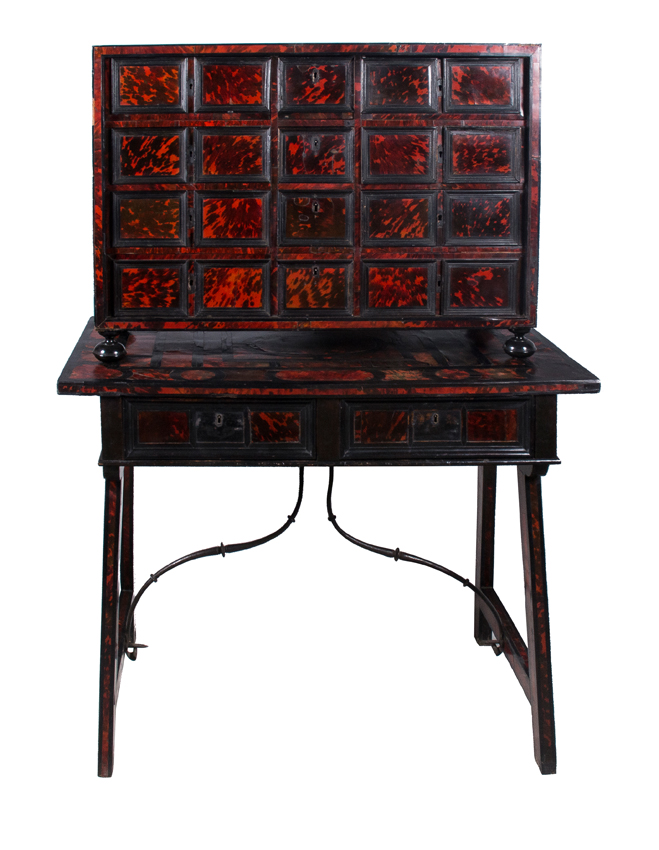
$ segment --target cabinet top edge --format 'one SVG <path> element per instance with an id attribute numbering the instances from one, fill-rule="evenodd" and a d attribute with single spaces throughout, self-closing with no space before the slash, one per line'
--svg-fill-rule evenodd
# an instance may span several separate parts
<path id="1" fill-rule="evenodd" d="M 93 47 L 93 56 L 98 57 L 109 55 L 134 55 L 157 54 L 183 55 L 197 53 L 244 54 L 302 54 L 319 53 L 326 54 L 335 53 L 389 55 L 411 55 L 440 54 L 453 55 L 472 54 L 488 56 L 530 56 L 540 52 L 541 44 L 475 43 L 464 44 L 440 43 L 423 44 L 381 43 L 333 43 L 277 44 L 273 43 L 245 44 L 153 45 L 99 45 Z"/>

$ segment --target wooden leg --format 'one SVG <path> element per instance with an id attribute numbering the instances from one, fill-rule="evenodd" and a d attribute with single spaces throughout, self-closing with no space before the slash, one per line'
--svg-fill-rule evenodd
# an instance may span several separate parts
<path id="1" fill-rule="evenodd" d="M 478 467 L 477 547 L 476 560 L 475 586 L 480 589 L 487 588 L 493 588 L 495 520 L 496 486 L 497 467 L 493 465 L 483 465 Z M 482 611 L 482 602 L 475 595 L 475 611 L 474 634 L 476 641 L 481 645 L 486 645 L 492 640 L 492 629 Z"/>
<path id="2" fill-rule="evenodd" d="M 103 557 L 102 615 L 101 624 L 99 725 L 98 776 L 111 777 L 113 768 L 114 728 L 118 665 L 119 609 L 119 578 L 122 519 L 122 467 L 104 467 L 105 487 L 105 507 Z"/>
<path id="3" fill-rule="evenodd" d="M 547 472 L 547 466 L 526 465 L 518 467 L 518 476 L 522 545 L 524 568 L 527 630 L 529 687 L 532 716 L 535 758 L 542 774 L 552 774 L 556 772 L 556 753 L 548 607 L 541 491 L 541 476 Z"/>
<path id="4" fill-rule="evenodd" d="M 118 618 L 119 622 L 119 636 L 123 635 L 124 625 L 133 598 L 134 588 L 133 565 L 133 513 L 134 471 L 133 467 L 127 466 L 122 468 L 122 493 L 121 546 L 120 567 L 119 571 L 120 579 L 119 610 Z M 125 648 L 120 638 L 118 650 L 119 656 L 117 675 L 118 684 L 120 683 L 125 655 L 124 650 Z"/>

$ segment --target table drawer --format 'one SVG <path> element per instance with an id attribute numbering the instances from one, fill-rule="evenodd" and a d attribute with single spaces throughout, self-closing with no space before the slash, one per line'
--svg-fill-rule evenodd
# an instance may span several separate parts
<path id="1" fill-rule="evenodd" d="M 150 403 L 127 401 L 127 455 L 129 459 L 182 458 L 288 460 L 314 459 L 315 455 L 314 427 L 315 415 L 314 403 L 261 403 L 253 404 L 236 402 L 162 403 Z"/>
<path id="2" fill-rule="evenodd" d="M 498 455 L 531 456 L 531 412 L 528 400 L 505 402 L 453 401 L 433 403 L 379 403 L 347 402 L 342 405 L 342 458 L 378 458 L 409 457 L 430 458 L 463 456 L 468 458 Z"/>

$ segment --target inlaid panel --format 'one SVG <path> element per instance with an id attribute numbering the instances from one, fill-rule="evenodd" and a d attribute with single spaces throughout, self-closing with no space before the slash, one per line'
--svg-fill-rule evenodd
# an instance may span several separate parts
<path id="1" fill-rule="evenodd" d="M 395 60 L 379 58 L 364 60 L 362 75 L 362 109 L 363 113 L 382 112 L 432 113 L 438 110 L 438 94 L 437 63 L 435 59 L 409 59 Z"/>
<path id="2" fill-rule="evenodd" d="M 352 130 L 310 130 L 282 131 L 280 135 L 280 180 L 300 182 L 351 182 L 353 178 L 353 153 L 354 143 Z"/>
<path id="3" fill-rule="evenodd" d="M 408 439 L 408 411 L 404 410 L 394 409 L 359 409 L 354 412 L 354 443 L 363 445 L 384 444 L 396 444 L 406 443 Z"/>
<path id="4" fill-rule="evenodd" d="M 464 60 L 452 58 L 444 60 L 444 108 L 445 112 L 520 113 L 521 97 L 520 59 L 490 59 Z"/>
<path id="5" fill-rule="evenodd" d="M 283 111 L 343 112 L 353 110 L 353 83 L 352 60 L 334 60 L 319 56 L 317 62 L 312 59 L 279 59 L 279 109 Z"/>
<path id="6" fill-rule="evenodd" d="M 368 128 L 362 130 L 362 178 L 364 183 L 431 183 L 436 181 L 437 135 L 435 129 L 417 129 L 408 132 L 403 128 L 392 129 L 382 128 Z"/>
<path id="7" fill-rule="evenodd" d="M 184 192 L 176 193 L 126 193 L 113 194 L 113 226 L 114 235 L 113 244 L 118 247 L 129 246 L 184 246 L 187 241 L 187 230 L 185 223 L 186 196 Z"/>
<path id="8" fill-rule="evenodd" d="M 352 245 L 353 229 L 353 198 L 352 193 L 329 192 L 314 194 L 291 193 L 281 192 L 279 196 L 279 241 L 281 245 Z"/>
<path id="9" fill-rule="evenodd" d="M 481 183 L 516 183 L 521 181 L 521 132 L 519 128 L 506 129 L 494 128 L 480 129 L 446 128 L 444 170 L 444 182 Z"/>
<path id="10" fill-rule="evenodd" d="M 150 182 L 169 183 L 185 182 L 187 178 L 186 160 L 187 142 L 187 130 L 155 129 L 149 128 L 137 130 L 112 129 L 112 142 L 113 180 L 114 184 L 131 183 L 146 183 Z"/>
<path id="11" fill-rule="evenodd" d="M 270 180 L 270 131 L 266 128 L 232 127 L 230 128 L 196 128 L 195 133 L 195 178 L 197 182 L 261 182 Z"/>
<path id="12" fill-rule="evenodd" d="M 186 282 L 187 262 L 180 263 L 128 261 L 114 263 L 115 314 L 120 316 L 142 314 L 154 317 L 175 315 L 182 316 L 186 314 Z"/>
<path id="13" fill-rule="evenodd" d="M 363 262 L 361 278 L 361 311 L 364 316 L 384 316 L 398 313 L 413 314 L 435 314 L 436 270 L 435 262 L 422 262 L 411 260 L 392 262 Z"/>
<path id="14" fill-rule="evenodd" d="M 219 57 L 203 57 L 195 59 L 195 112 L 263 112 L 269 110 L 270 100 L 270 59 Z"/>
<path id="15" fill-rule="evenodd" d="M 363 192 L 362 197 L 362 239 L 365 246 L 428 246 L 436 244 L 436 195 L 432 193 L 397 193 Z"/>
<path id="16" fill-rule="evenodd" d="M 291 443 L 299 443 L 301 431 L 300 412 L 295 410 L 283 411 L 276 411 L 272 410 L 266 411 L 261 410 L 257 411 L 251 410 L 250 415 L 250 434 L 252 442 L 278 443 L 282 442 Z"/>
<path id="17" fill-rule="evenodd" d="M 203 314 L 220 316 L 228 313 L 232 315 L 243 314 L 247 317 L 258 315 L 267 315 L 269 311 L 269 262 L 212 261 L 214 262 L 195 262 L 197 288 L 198 310 Z"/>
<path id="18" fill-rule="evenodd" d="M 342 458 L 384 459 L 399 457 L 434 458 L 467 457 L 524 458 L 531 454 L 530 400 L 521 401 L 485 403 L 475 400 L 459 401 L 453 398 L 444 401 L 414 402 L 394 400 L 387 402 L 351 401 L 342 403 Z"/>
<path id="19" fill-rule="evenodd" d="M 467 443 L 514 443 L 519 442 L 519 411 L 516 407 L 506 409 L 482 410 L 474 409 L 468 410 L 466 416 Z"/>
<path id="20" fill-rule="evenodd" d="M 352 272 L 352 265 L 348 263 L 326 262 L 324 263 L 280 263 L 279 270 L 281 312 L 295 314 L 317 313 L 324 315 L 349 315 Z"/>
<path id="21" fill-rule="evenodd" d="M 499 261 L 486 262 L 480 261 L 448 261 L 444 262 L 442 312 L 446 314 L 461 315 L 472 315 L 476 314 L 513 316 L 518 314 L 519 260 L 509 262 Z"/>
<path id="22" fill-rule="evenodd" d="M 275 459 L 306 460 L 315 458 L 314 403 L 266 402 L 214 401 L 202 402 L 178 401 L 157 403 L 126 400 L 123 418 L 127 425 L 127 457 L 131 459 L 162 459 L 163 446 L 166 446 L 167 456 L 174 461 L 182 459 L 267 461 L 271 463 Z"/>
<path id="23" fill-rule="evenodd" d="M 187 410 L 140 410 L 137 415 L 137 442 L 145 445 L 190 444 L 190 431 L 189 414 Z"/>
<path id="24" fill-rule="evenodd" d="M 445 223 L 445 244 L 450 245 L 470 244 L 475 245 L 520 245 L 520 193 L 474 192 L 445 192 L 444 197 Z"/>
<path id="25" fill-rule="evenodd" d="M 208 245 L 261 246 L 268 247 L 269 193 L 240 193 L 230 192 L 202 193 L 195 193 L 195 243 L 202 246 Z"/>
<path id="26" fill-rule="evenodd" d="M 187 89 L 186 60 L 179 58 L 149 57 L 113 58 L 111 65 L 111 97 L 112 113 L 148 113 L 163 112 L 170 113 L 187 111 L 186 106 Z"/>

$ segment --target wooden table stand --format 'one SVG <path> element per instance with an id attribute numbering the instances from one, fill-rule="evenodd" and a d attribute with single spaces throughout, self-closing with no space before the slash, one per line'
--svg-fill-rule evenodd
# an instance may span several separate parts
<path id="1" fill-rule="evenodd" d="M 535 757 L 543 775 L 556 772 L 556 756 L 541 491 L 541 481 L 550 464 L 556 464 L 556 394 L 599 391 L 599 381 L 538 333 L 531 333 L 537 352 L 532 362 L 506 357 L 501 346 L 503 332 L 383 331 L 362 332 L 358 346 L 350 335 L 257 332 L 168 334 L 145 332 L 126 339 L 127 356 L 112 369 L 94 362 L 93 349 L 100 339 L 90 321 L 59 380 L 60 393 L 100 395 L 105 499 L 99 741 L 99 776 L 113 774 L 114 718 L 124 656 L 135 659 L 140 646 L 134 631 L 134 609 L 144 591 L 164 573 L 194 558 L 229 554 L 267 542 L 285 531 L 295 519 L 302 500 L 304 467 L 329 467 L 328 519 L 347 540 L 386 557 L 425 565 L 460 581 L 476 593 L 474 629 L 477 642 L 505 655 L 531 704 Z M 136 593 L 133 578 L 133 505 L 134 465 L 233 466 L 299 466 L 300 484 L 296 506 L 284 524 L 266 537 L 243 544 L 221 544 L 181 558 L 158 571 Z M 330 504 L 334 469 L 356 465 L 478 466 L 477 552 L 475 582 L 423 557 L 361 541 L 340 526 Z M 497 466 L 517 466 L 528 638 L 525 643 L 494 588 L 494 539 Z"/>

